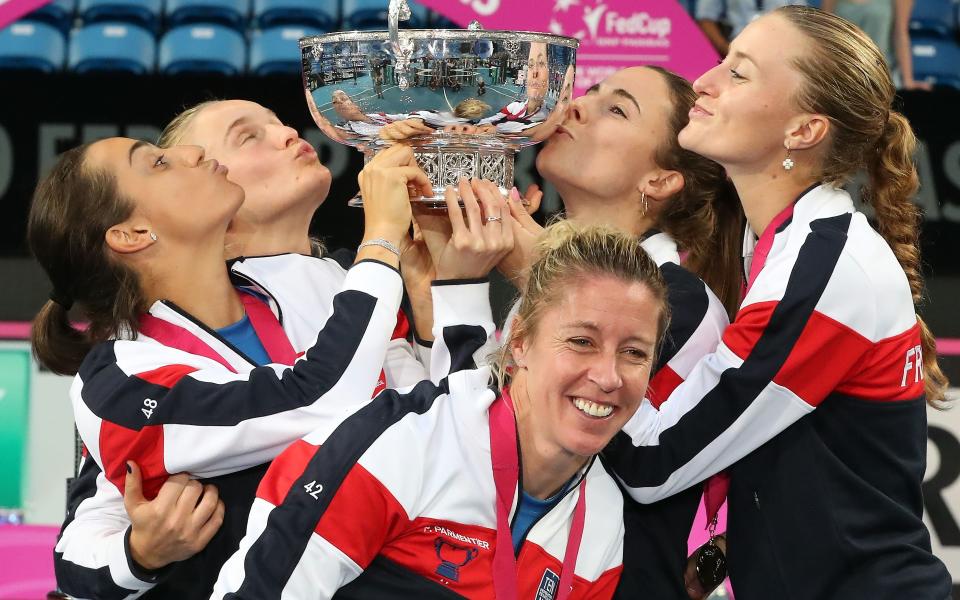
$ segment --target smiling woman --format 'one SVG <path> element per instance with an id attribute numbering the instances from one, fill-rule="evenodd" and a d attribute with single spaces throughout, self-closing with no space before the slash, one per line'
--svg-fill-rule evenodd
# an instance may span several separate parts
<path id="1" fill-rule="evenodd" d="M 389 390 L 334 432 L 318 431 L 304 438 L 275 460 L 259 488 L 242 548 L 224 567 L 214 593 L 215 598 L 414 598 L 611 598 L 621 574 L 623 547 L 622 496 L 596 455 L 632 415 L 642 399 L 669 316 L 665 286 L 657 268 L 636 238 L 597 227 L 580 229 L 565 221 L 547 228 L 500 371 L 503 388 L 491 388 L 491 366 L 476 367 L 475 358 L 493 328 L 485 286 L 475 284 L 452 296 L 435 296 L 435 339 L 450 341 L 451 375 L 435 385 L 425 381 L 404 395 Z M 437 281 L 434 294 L 449 294 L 449 286 Z"/>

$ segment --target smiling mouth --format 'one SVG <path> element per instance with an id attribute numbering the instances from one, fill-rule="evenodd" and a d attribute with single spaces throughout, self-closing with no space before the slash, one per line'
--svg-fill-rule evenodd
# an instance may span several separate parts
<path id="1" fill-rule="evenodd" d="M 597 419 L 601 419 L 609 417 L 614 411 L 614 407 L 609 405 L 604 405 L 580 398 L 573 398 L 572 403 L 577 410 L 589 417 Z"/>

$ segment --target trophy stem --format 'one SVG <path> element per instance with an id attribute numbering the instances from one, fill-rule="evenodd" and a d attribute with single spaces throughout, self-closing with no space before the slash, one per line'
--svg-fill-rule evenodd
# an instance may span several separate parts
<path id="1" fill-rule="evenodd" d="M 415 159 L 430 179 L 433 190 L 433 196 L 420 198 L 415 200 L 429 208 L 445 209 L 444 192 L 447 186 L 457 186 L 461 178 L 477 178 L 491 181 L 499 187 L 505 197 L 514 184 L 514 158 L 516 151 L 511 147 L 481 148 L 451 144 L 442 146 L 426 146 L 413 148 Z M 380 148 L 364 151 L 365 164 L 370 161 Z M 362 206 L 362 199 L 359 194 L 347 203 L 351 206 Z"/>

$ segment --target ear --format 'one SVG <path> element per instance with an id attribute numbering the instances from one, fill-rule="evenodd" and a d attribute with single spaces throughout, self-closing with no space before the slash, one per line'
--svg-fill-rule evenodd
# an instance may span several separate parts
<path id="1" fill-rule="evenodd" d="M 511 325 L 511 329 L 512 333 L 509 341 L 511 354 L 514 362 L 518 368 L 525 368 L 525 359 L 527 347 L 526 336 L 523 331 L 523 324 L 520 316 L 515 316 Z"/>
<path id="2" fill-rule="evenodd" d="M 821 143 L 827 136 L 830 130 L 830 123 L 826 116 L 815 114 L 805 114 L 798 117 L 789 124 L 786 132 L 784 145 L 792 150 L 802 150 L 812 148 Z"/>
<path id="3" fill-rule="evenodd" d="M 148 223 L 142 220 L 129 220 L 122 223 L 115 225 L 108 229 L 105 235 L 105 242 L 111 250 L 120 254 L 132 254 L 143 250 L 153 245 L 155 241 L 151 236 L 151 229 Z"/>
<path id="4" fill-rule="evenodd" d="M 639 191 L 645 194 L 648 199 L 654 201 L 655 204 L 671 197 L 678 193 L 683 189 L 685 182 L 683 175 L 680 172 L 672 170 L 658 169 L 651 174 L 651 176 L 643 179 L 639 187 Z"/>

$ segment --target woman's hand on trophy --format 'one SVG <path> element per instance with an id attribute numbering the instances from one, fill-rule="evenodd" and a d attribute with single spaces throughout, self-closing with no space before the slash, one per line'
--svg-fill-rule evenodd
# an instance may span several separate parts
<path id="1" fill-rule="evenodd" d="M 535 211 L 539 204 L 543 194 L 536 185 L 530 185 L 527 190 L 528 204 L 525 208 L 515 187 L 511 190 L 507 203 L 509 211 L 507 221 L 513 230 L 514 234 L 514 245 L 511 251 L 498 263 L 497 268 L 516 288 L 522 290 L 525 286 L 529 267 L 532 263 L 534 248 L 537 240 L 543 231 L 543 227 L 538 224 L 532 217 L 530 213 Z"/>
<path id="2" fill-rule="evenodd" d="M 438 279 L 468 279 L 485 277 L 514 246 L 514 230 L 505 220 L 508 215 L 507 205 L 497 186 L 487 181 L 462 179 L 456 190 L 451 186 L 446 189 L 445 198 L 451 234 L 443 247 L 435 251 L 434 260 Z M 460 200 L 464 204 L 461 211 Z"/>
<path id="3" fill-rule="evenodd" d="M 430 179 L 417 164 L 412 149 L 403 145 L 396 145 L 379 152 L 357 176 L 362 196 L 365 220 L 364 241 L 382 240 L 397 248 L 407 235 L 412 215 L 410 203 L 411 195 L 433 195 Z M 399 254 L 384 246 L 365 246 L 358 254 L 357 259 L 374 258 L 395 266 L 399 266 Z"/>
<path id="4" fill-rule="evenodd" d="M 412 118 L 408 118 L 390 123 L 380 128 L 378 134 L 381 139 L 392 141 L 400 141 L 420 135 L 432 133 L 434 129 L 428 125 L 426 125 L 422 119 Z"/>
<path id="5" fill-rule="evenodd" d="M 433 317 L 431 284 L 436 278 L 436 270 L 418 221 L 421 218 L 416 210 L 412 228 L 412 234 L 405 237 L 401 246 L 400 269 L 413 313 L 413 322 L 418 340 L 433 341 L 432 328 Z M 445 215 L 439 215 L 443 220 L 447 220 Z"/>

